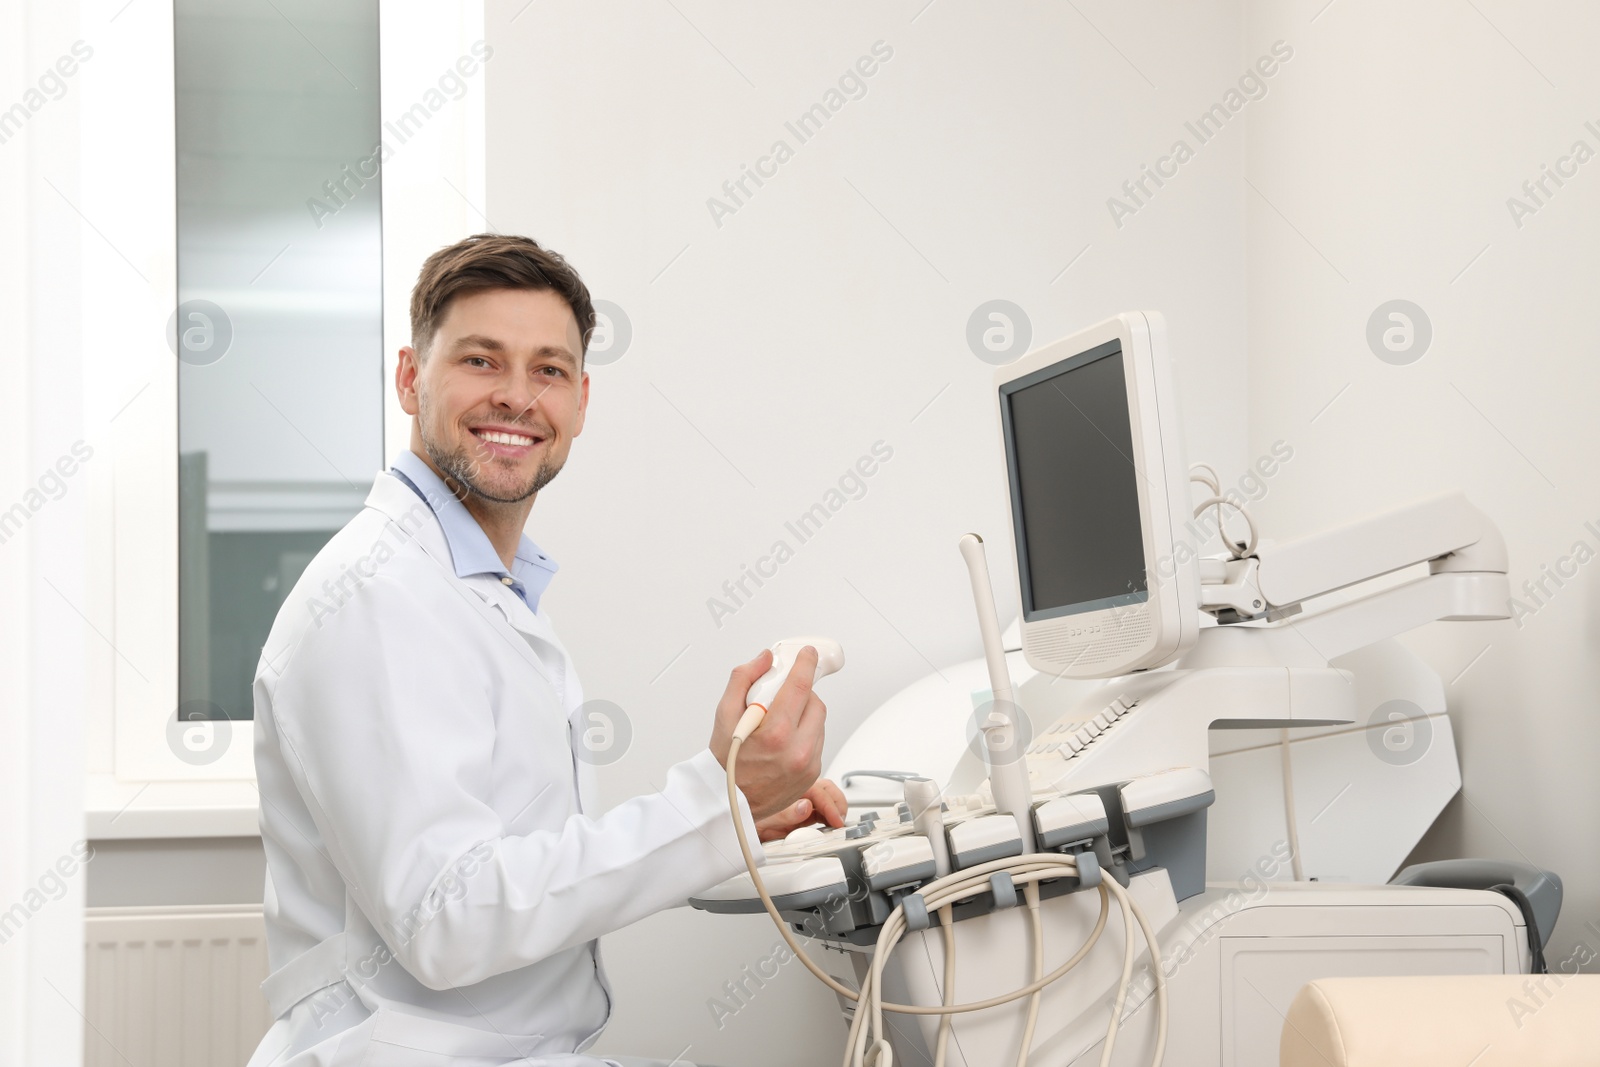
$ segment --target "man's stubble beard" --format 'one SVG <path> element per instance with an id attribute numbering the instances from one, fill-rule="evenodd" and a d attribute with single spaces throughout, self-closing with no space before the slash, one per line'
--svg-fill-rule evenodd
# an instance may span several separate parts
<path id="1" fill-rule="evenodd" d="M 518 503 L 539 492 L 560 472 L 561 466 L 545 460 L 540 463 L 528 488 L 515 496 L 501 496 L 486 490 L 477 474 L 480 460 L 468 454 L 465 448 L 447 452 L 433 440 L 429 431 L 429 406 L 425 392 L 419 389 L 418 398 L 419 407 L 418 426 L 424 447 L 433 463 L 445 476 L 468 492 L 490 502 L 502 504 Z"/>

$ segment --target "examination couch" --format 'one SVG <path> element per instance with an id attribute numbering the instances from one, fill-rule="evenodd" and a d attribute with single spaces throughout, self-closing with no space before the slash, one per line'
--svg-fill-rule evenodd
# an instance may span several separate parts
<path id="1" fill-rule="evenodd" d="M 1280 1041 L 1280 1067 L 1489 1067 L 1594 1067 L 1600 1063 L 1600 975 L 1550 974 L 1348 978 L 1317 979 L 1300 990 L 1287 1013 Z"/>

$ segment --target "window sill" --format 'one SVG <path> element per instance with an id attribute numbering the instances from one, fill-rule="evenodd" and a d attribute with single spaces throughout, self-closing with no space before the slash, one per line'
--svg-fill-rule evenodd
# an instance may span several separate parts
<path id="1" fill-rule="evenodd" d="M 88 775 L 85 802 L 85 836 L 91 840 L 148 839 L 212 837 L 255 837 L 259 835 L 258 813 L 259 797 L 253 782 L 237 780 L 126 782 L 109 775 Z"/>

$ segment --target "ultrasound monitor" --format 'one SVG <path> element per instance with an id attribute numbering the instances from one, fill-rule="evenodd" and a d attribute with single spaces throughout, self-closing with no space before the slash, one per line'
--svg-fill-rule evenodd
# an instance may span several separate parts
<path id="1" fill-rule="evenodd" d="M 1021 592 L 1023 648 L 1028 662 L 1042 672 L 1070 677 L 1108 677 L 1164 665 L 1192 644 L 1198 631 L 1196 553 L 1176 543 L 1188 515 L 1188 477 L 1160 314 L 1126 313 L 1034 352 L 999 371 L 996 377 Z"/>

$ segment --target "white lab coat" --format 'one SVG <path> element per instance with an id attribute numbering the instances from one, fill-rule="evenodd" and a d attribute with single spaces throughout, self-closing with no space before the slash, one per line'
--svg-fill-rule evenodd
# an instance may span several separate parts
<path id="1" fill-rule="evenodd" d="M 249 1067 L 335 1067 L 351 1065 L 486 1067 L 491 1064 L 596 1065 L 600 1060 L 580 1055 L 604 1027 L 612 1005 L 596 939 L 711 886 L 742 869 L 721 768 L 707 749 L 667 770 L 660 790 L 595 815 L 587 765 L 574 758 L 571 742 L 582 694 L 573 665 L 542 610 L 537 615 L 493 576 L 457 578 L 438 519 L 410 488 L 388 473 L 379 474 L 363 510 L 323 548 L 294 588 L 274 624 L 255 679 L 256 763 L 261 797 L 260 827 L 268 862 L 265 908 L 271 976 L 264 986 L 277 1018 Z M 752 842 L 755 828 L 741 796 L 741 814 Z"/>

